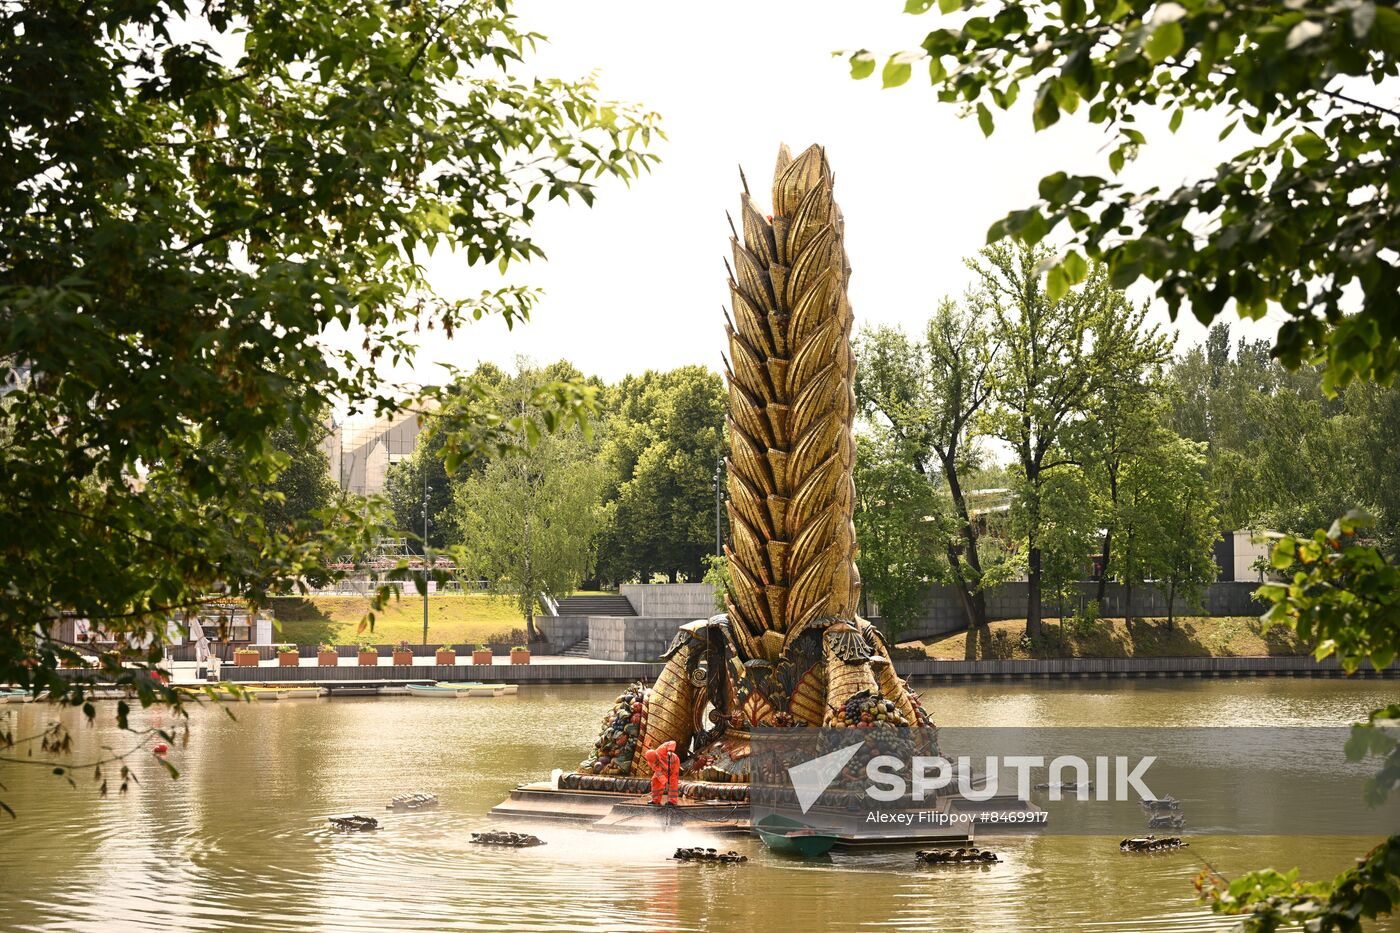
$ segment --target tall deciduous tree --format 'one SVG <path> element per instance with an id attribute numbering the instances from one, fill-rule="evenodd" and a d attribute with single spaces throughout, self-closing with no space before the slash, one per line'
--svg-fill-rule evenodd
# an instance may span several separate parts
<path id="1" fill-rule="evenodd" d="M 1041 546 L 1042 598 L 1054 601 L 1058 615 L 1063 623 L 1066 603 L 1077 606 L 1078 582 L 1084 579 L 1099 528 L 1098 515 L 1093 508 L 1086 507 L 1093 499 L 1090 483 L 1084 471 L 1076 464 L 1068 464 L 1062 468 L 1047 473 L 1038 498 L 1041 522 L 1039 537 Z M 1026 511 L 1023 506 L 1029 499 L 1029 495 L 1018 497 L 1012 512 L 1013 527 L 1022 526 Z"/>
<path id="2" fill-rule="evenodd" d="M 601 522 L 600 500 L 605 473 L 595 445 L 576 429 L 542 438 L 533 448 L 491 459 L 480 473 L 470 477 L 455 489 L 456 522 L 462 538 L 459 565 L 469 573 L 489 580 L 492 592 L 511 600 L 521 613 L 531 642 L 539 639 L 534 620 L 544 598 L 560 599 L 574 590 L 593 567 L 592 539 Z"/>
<path id="3" fill-rule="evenodd" d="M 518 28 L 505 0 L 226 2 L 197 4 L 55 1 L 0 4 L 0 385 L 12 386 L 0 411 L 0 528 L 25 530 L 0 542 L 0 579 L 25 583 L 0 590 L 0 677 L 81 705 L 84 696 L 55 672 L 65 647 L 35 638 L 63 610 L 139 640 L 164 632 L 166 614 L 199 604 L 216 584 L 236 596 L 257 597 L 321 568 L 328 554 L 357 549 L 375 530 L 351 512 L 313 541 L 253 530 L 280 464 L 269 439 L 280 425 L 307 434 L 330 399 L 388 414 L 415 404 L 378 377 L 381 361 L 411 357 L 413 326 L 453 330 L 484 313 L 519 321 L 529 310 L 532 292 L 512 287 L 460 300 L 435 294 L 421 261 L 434 245 L 459 249 L 467 265 L 503 264 L 542 254 L 527 227 L 546 198 L 592 199 L 597 175 L 631 178 L 648 166 L 652 117 L 600 100 L 594 84 L 514 74 L 539 37 Z M 507 445 L 522 435 L 511 419 L 478 420 L 471 405 L 444 409 L 463 431 L 455 451 Z M 134 670 L 105 672 L 139 688 L 141 701 L 179 702 L 179 695 Z M 361 352 L 329 353 L 319 339 L 332 326 L 356 327 L 364 340 Z M 540 416 L 549 428 L 582 413 L 580 394 L 564 390 Z"/>
<path id="4" fill-rule="evenodd" d="M 1100 562 L 1096 600 L 1103 605 L 1108 580 L 1113 572 L 1114 546 L 1123 474 L 1132 462 L 1144 456 L 1151 456 L 1165 434 L 1160 427 L 1165 414 L 1162 401 L 1163 389 L 1158 358 L 1135 356 L 1126 361 L 1130 367 L 1124 371 L 1111 369 L 1089 402 L 1087 416 L 1068 432 L 1066 445 L 1085 473 L 1093 507 L 1101 532 L 1099 547 Z M 1163 342 L 1162 355 L 1167 352 Z"/>
<path id="5" fill-rule="evenodd" d="M 648 371 L 639 376 L 629 376 L 603 392 L 605 453 L 611 472 L 604 496 L 610 512 L 599 538 L 599 572 L 604 578 L 619 582 L 634 579 L 646 581 L 659 572 L 672 579 L 700 580 L 705 571 L 704 556 L 715 553 L 715 470 L 724 450 L 725 389 L 718 375 L 703 367 L 687 366 L 667 372 Z"/>
<path id="6" fill-rule="evenodd" d="M 1205 473 L 1206 465 L 1201 446 L 1159 427 L 1151 431 L 1151 447 L 1124 463 L 1119 500 L 1112 520 L 1123 536 L 1122 556 L 1113 575 L 1124 585 L 1124 620 L 1132 618 L 1132 594 L 1135 587 L 1151 580 L 1167 598 L 1169 626 L 1173 623 L 1178 596 L 1194 601 L 1218 573 L 1212 551 L 1219 534 L 1212 495 Z"/>
<path id="7" fill-rule="evenodd" d="M 952 532 L 942 543 L 951 581 L 958 592 L 969 627 L 968 652 L 975 652 L 976 631 L 987 626 L 983 567 L 979 552 L 977 525 L 970 511 L 963 479 L 975 456 L 974 441 L 977 422 L 991 395 L 994 347 L 981 307 L 944 300 L 928 323 L 922 341 L 910 341 L 903 332 L 887 326 L 863 332 L 857 342 L 857 401 L 868 418 L 887 424 L 898 440 L 898 447 L 912 457 L 913 468 L 929 482 L 937 470 L 946 484 L 951 506 Z"/>
<path id="8" fill-rule="evenodd" d="M 1164 352 L 1155 333 L 1141 330 L 1144 312 L 1133 309 L 1123 294 L 1110 285 L 1106 269 L 1096 265 L 1082 285 L 1057 296 L 1047 290 L 1041 268 L 1050 255 L 1044 250 L 996 244 L 983 250 L 979 259 L 970 263 L 980 282 L 974 297 L 991 321 L 991 332 L 999 348 L 992 375 L 994 402 L 985 419 L 986 429 L 1011 446 L 1020 474 L 1026 545 L 1028 588 L 1026 634 L 1032 638 L 1041 635 L 1043 492 L 1048 472 L 1075 464 L 1062 445 L 1071 427 L 1102 388 L 1121 374 L 1141 367 Z"/>

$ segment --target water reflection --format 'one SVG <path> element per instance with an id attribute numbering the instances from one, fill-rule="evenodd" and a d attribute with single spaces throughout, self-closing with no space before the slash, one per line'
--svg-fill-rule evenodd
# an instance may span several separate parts
<path id="1" fill-rule="evenodd" d="M 520 827 L 548 839 L 545 847 L 517 850 L 470 846 L 469 833 L 492 825 L 484 814 L 522 777 L 539 777 L 583 759 L 617 687 L 527 688 L 518 697 L 450 702 L 413 698 L 298 701 L 243 706 L 234 722 L 215 709 L 196 713 L 190 743 L 171 752 L 182 778 L 171 783 L 149 757 L 135 762 L 141 784 L 125 797 L 100 798 L 84 783 L 76 791 L 37 768 L 2 775 L 21 820 L 0 827 L 0 930 L 9 931 L 706 930 L 1055 931 L 1228 929 L 1234 924 L 1206 916 L 1193 902 L 1191 884 L 1202 855 L 1227 874 L 1268 864 L 1326 876 L 1346 866 L 1364 845 L 1355 839 L 1204 838 L 1185 851 L 1126 857 L 1109 840 L 1057 837 L 989 839 L 1005 861 L 988 869 L 916 866 L 909 851 L 847 853 L 809 864 L 775 857 L 751 840 L 713 840 L 697 832 L 618 837 L 559 826 Z M 1380 683 L 1269 679 L 1265 680 L 987 684 L 924 688 L 925 700 L 941 723 L 964 725 L 1342 725 L 1391 697 Z M 749 854 L 745 866 L 682 864 L 667 859 L 678 845 L 723 845 Z M 329 831 L 325 816 L 350 810 L 379 816 L 386 827 L 376 834 Z M 415 790 L 437 792 L 443 804 L 436 810 L 388 814 L 382 806 L 394 794 Z M 115 738 L 74 724 L 79 755 Z M 47 711 L 32 705 L 9 709 L 23 735 Z"/>

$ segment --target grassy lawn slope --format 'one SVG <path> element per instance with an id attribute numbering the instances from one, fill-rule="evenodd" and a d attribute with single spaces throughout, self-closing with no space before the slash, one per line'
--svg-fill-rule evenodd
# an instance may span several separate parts
<path id="1" fill-rule="evenodd" d="M 274 599 L 272 608 L 281 629 L 275 637 L 280 641 L 302 644 L 352 644 L 364 638 L 379 644 L 396 643 L 403 639 L 416 644 L 422 641 L 422 597 L 414 594 L 392 602 L 376 615 L 373 632 L 357 633 L 358 625 L 371 606 L 368 597 L 346 596 L 289 597 Z M 429 597 L 429 642 L 453 644 L 462 650 L 486 640 L 524 642 L 524 621 L 509 601 L 484 595 L 434 595 Z"/>

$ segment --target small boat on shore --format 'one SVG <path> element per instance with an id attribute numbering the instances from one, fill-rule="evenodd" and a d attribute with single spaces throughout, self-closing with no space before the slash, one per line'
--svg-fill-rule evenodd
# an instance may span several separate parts
<path id="1" fill-rule="evenodd" d="M 811 827 L 798 821 L 774 814 L 763 817 L 752 826 L 754 830 L 769 849 L 775 852 L 809 858 L 820 856 L 829 851 L 838 840 L 836 836 L 822 833 Z"/>
<path id="2" fill-rule="evenodd" d="M 467 697 L 496 697 L 505 695 L 507 685 L 501 684 L 467 683 L 409 684 L 405 686 L 410 695 L 418 696 L 453 699 Z"/>
<path id="3" fill-rule="evenodd" d="M 322 688 L 317 686 L 251 685 L 244 688 L 250 696 L 258 700 L 314 699 L 322 695 Z"/>
<path id="4" fill-rule="evenodd" d="M 20 688 L 0 687 L 0 704 L 13 703 L 23 703 L 32 702 L 34 698 L 27 690 Z"/>
<path id="5" fill-rule="evenodd" d="M 518 690 L 518 684 L 469 682 L 459 683 L 440 683 L 439 686 L 476 689 L 488 688 L 495 692 L 489 694 L 481 693 L 471 695 L 488 695 L 492 696 L 507 695 L 516 695 Z"/>

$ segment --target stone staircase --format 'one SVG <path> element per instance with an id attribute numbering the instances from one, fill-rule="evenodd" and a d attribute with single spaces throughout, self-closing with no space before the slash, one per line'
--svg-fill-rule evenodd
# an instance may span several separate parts
<path id="1" fill-rule="evenodd" d="M 629 600 L 625 596 L 614 594 L 598 594 L 594 595 L 572 595 L 560 601 L 558 605 L 558 616 L 622 616 L 631 617 L 636 615 Z"/>
<path id="2" fill-rule="evenodd" d="M 587 637 L 560 652 L 560 656 L 583 658 L 589 658 L 590 639 Z"/>

